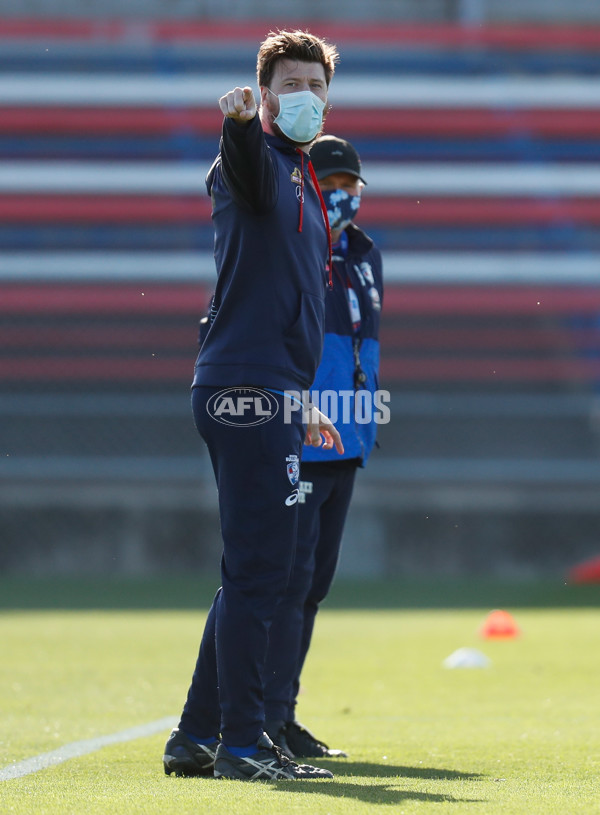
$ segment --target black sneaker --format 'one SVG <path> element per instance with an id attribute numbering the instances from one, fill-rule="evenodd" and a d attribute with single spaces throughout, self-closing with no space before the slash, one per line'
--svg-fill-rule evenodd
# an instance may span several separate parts
<path id="1" fill-rule="evenodd" d="M 267 720 L 265 723 L 265 731 L 273 743 L 290 759 L 294 759 L 295 755 L 288 745 L 286 737 L 285 724 L 284 720 Z"/>
<path id="2" fill-rule="evenodd" d="M 248 757 L 237 757 L 231 754 L 222 743 L 218 746 L 215 762 L 214 777 L 219 778 L 224 778 L 248 781 L 267 780 L 295 780 L 326 779 L 333 778 L 333 774 L 327 770 L 307 765 L 300 765 L 290 760 L 271 740 L 265 732 L 258 741 L 258 752 Z"/>
<path id="3" fill-rule="evenodd" d="M 287 744 L 295 756 L 304 757 L 333 758 L 346 758 L 348 754 L 343 751 L 329 748 L 325 743 L 319 740 L 307 729 L 303 725 L 296 721 L 286 722 L 285 729 L 285 736 Z"/>
<path id="4" fill-rule="evenodd" d="M 178 777 L 213 776 L 215 761 L 215 755 L 220 742 L 216 740 L 208 745 L 199 745 L 184 734 L 180 729 L 174 728 L 166 744 L 163 759 L 164 770 L 166 775 L 174 773 Z"/>

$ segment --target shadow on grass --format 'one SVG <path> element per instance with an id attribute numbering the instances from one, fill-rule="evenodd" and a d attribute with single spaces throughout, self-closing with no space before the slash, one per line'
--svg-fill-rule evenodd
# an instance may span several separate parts
<path id="1" fill-rule="evenodd" d="M 395 778 L 399 777 L 416 779 L 439 780 L 476 780 L 483 778 L 481 774 L 464 772 L 443 768 L 419 767 L 400 766 L 387 763 L 377 764 L 365 762 L 353 762 L 345 760 L 337 761 L 332 761 L 325 759 L 305 759 L 309 762 L 316 761 L 318 765 L 330 770 L 336 778 L 345 776 L 362 777 Z"/>
<path id="2" fill-rule="evenodd" d="M 276 792 L 328 795 L 332 797 L 352 799 L 375 805 L 379 804 L 395 806 L 407 801 L 466 804 L 486 803 L 486 799 L 478 798 L 457 797 L 450 794 L 417 791 L 400 787 L 403 779 L 474 781 L 484 778 L 481 774 L 463 772 L 444 768 L 416 767 L 355 762 L 340 762 L 318 759 L 318 765 L 334 772 L 334 779 L 330 781 L 311 780 L 304 783 L 292 780 L 266 781 L 257 782 L 267 785 Z M 381 783 L 359 783 L 341 780 L 349 776 L 380 779 Z M 194 783 L 210 783 L 209 779 L 188 779 Z M 236 781 L 220 781 L 219 783 L 239 783 Z"/>
<path id="3" fill-rule="evenodd" d="M 482 774 L 464 772 L 442 768 L 401 766 L 390 764 L 376 764 L 364 762 L 330 761 L 320 758 L 317 764 L 335 773 L 333 782 L 325 784 L 315 782 L 294 786 L 296 782 L 282 786 L 273 783 L 272 788 L 282 790 L 301 789 L 302 793 L 316 793 L 342 798 L 351 798 L 373 804 L 397 805 L 407 801 L 419 801 L 433 803 L 484 803 L 485 799 L 457 797 L 448 794 L 423 792 L 407 789 L 400 786 L 403 779 L 448 780 L 464 781 L 482 779 Z M 382 779 L 382 784 L 366 783 L 362 784 L 339 780 L 349 776 Z M 396 783 L 392 782 L 392 778 L 397 779 Z"/>
<path id="4" fill-rule="evenodd" d="M 383 786 L 371 785 L 364 785 L 346 782 L 339 783 L 335 779 L 330 783 L 322 783 L 318 781 L 301 784 L 297 782 L 272 783 L 271 786 L 274 790 L 282 792 L 299 791 L 304 796 L 311 793 L 339 798 L 355 799 L 370 804 L 381 804 L 395 806 L 407 801 L 416 801 L 432 803 L 485 803 L 483 799 L 455 797 L 451 795 L 421 792 L 398 788 L 387 783 Z"/>
<path id="5" fill-rule="evenodd" d="M 295 780 L 263 781 L 255 782 L 269 787 L 275 792 L 284 793 L 297 792 L 305 796 L 309 794 L 327 795 L 333 798 L 352 799 L 374 805 L 378 804 L 394 806 L 410 801 L 433 803 L 467 804 L 486 803 L 488 799 L 459 797 L 448 794 L 424 792 L 407 789 L 386 781 L 381 784 L 363 784 L 339 781 L 337 777 L 330 781 L 313 780 L 304 782 Z M 430 770 L 433 778 L 443 779 L 449 777 L 445 773 L 453 771 L 439 770 Z M 407 770 L 412 776 L 419 777 L 419 768 L 397 768 L 397 770 Z M 203 779 L 193 778 L 189 782 L 207 784 L 211 783 L 211 779 Z M 463 778 L 478 777 L 457 773 L 457 777 Z M 236 781 L 218 781 L 219 783 L 240 783 Z M 374 777 L 382 774 L 371 772 Z"/>

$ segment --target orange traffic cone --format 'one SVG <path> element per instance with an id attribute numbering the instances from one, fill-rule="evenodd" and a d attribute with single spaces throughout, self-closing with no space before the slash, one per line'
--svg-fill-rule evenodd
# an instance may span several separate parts
<path id="1" fill-rule="evenodd" d="M 481 637 L 489 639 L 512 638 L 519 636 L 521 632 L 517 624 L 511 614 L 503 610 L 493 610 L 486 618 L 478 630 Z"/>

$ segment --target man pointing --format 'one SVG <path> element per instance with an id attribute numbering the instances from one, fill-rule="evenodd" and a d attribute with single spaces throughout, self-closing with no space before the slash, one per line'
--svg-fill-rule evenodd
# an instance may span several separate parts
<path id="1" fill-rule="evenodd" d="M 327 215 L 307 152 L 321 130 L 329 86 L 338 54 L 333 46 L 307 32 L 280 32 L 270 35 L 260 46 L 257 64 L 260 110 L 250 87 L 234 88 L 218 100 L 224 119 L 219 153 L 207 177 L 215 234 L 216 287 L 204 339 L 195 367 L 191 402 L 197 428 L 208 448 L 218 488 L 223 548 L 221 567 L 222 584 L 210 609 L 192 681 L 180 722 L 165 746 L 164 772 L 182 775 L 212 775 L 243 780 L 329 778 L 329 771 L 289 761 L 264 733 L 263 671 L 267 650 L 269 629 L 290 577 L 296 544 L 298 479 L 303 443 L 344 451 L 339 434 L 327 418 L 313 409 L 307 428 L 302 423 L 302 412 L 286 410 L 286 400 L 311 387 L 322 351 L 325 294 L 330 274 L 330 240 Z M 228 425 L 210 412 L 217 394 L 225 389 L 232 398 L 244 399 L 246 421 Z M 268 422 L 251 412 L 260 401 L 245 399 L 253 391 L 264 392 L 277 408 Z"/>

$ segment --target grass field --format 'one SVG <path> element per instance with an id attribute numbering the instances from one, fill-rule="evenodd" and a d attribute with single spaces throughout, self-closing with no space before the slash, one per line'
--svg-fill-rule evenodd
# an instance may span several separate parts
<path id="1" fill-rule="evenodd" d="M 545 587 L 554 607 L 545 604 L 541 586 L 458 585 L 442 587 L 385 585 L 339 586 L 321 615 L 303 682 L 300 718 L 333 746 L 347 748 L 350 758 L 320 762 L 335 773 L 334 781 L 247 784 L 209 779 L 179 779 L 164 776 L 160 759 L 167 731 L 106 747 L 24 777 L 0 781 L 0 812 L 32 815 L 195 813 L 350 815 L 361 813 L 549 814 L 600 813 L 600 612 L 597 586 L 581 591 Z M 0 767 L 76 742 L 178 715 L 187 689 L 204 615 L 186 605 L 193 581 L 158 585 L 89 583 L 86 591 L 66 582 L 1 581 Z M 501 605 L 513 613 L 523 632 L 518 639 L 503 641 L 481 640 L 476 631 L 489 610 Z M 447 670 L 441 665 L 445 657 L 461 646 L 477 647 L 491 659 L 490 668 Z M 173 593 L 173 608 L 151 608 L 153 592 L 158 607 Z M 199 593 L 204 610 L 210 594 L 207 585 Z"/>

